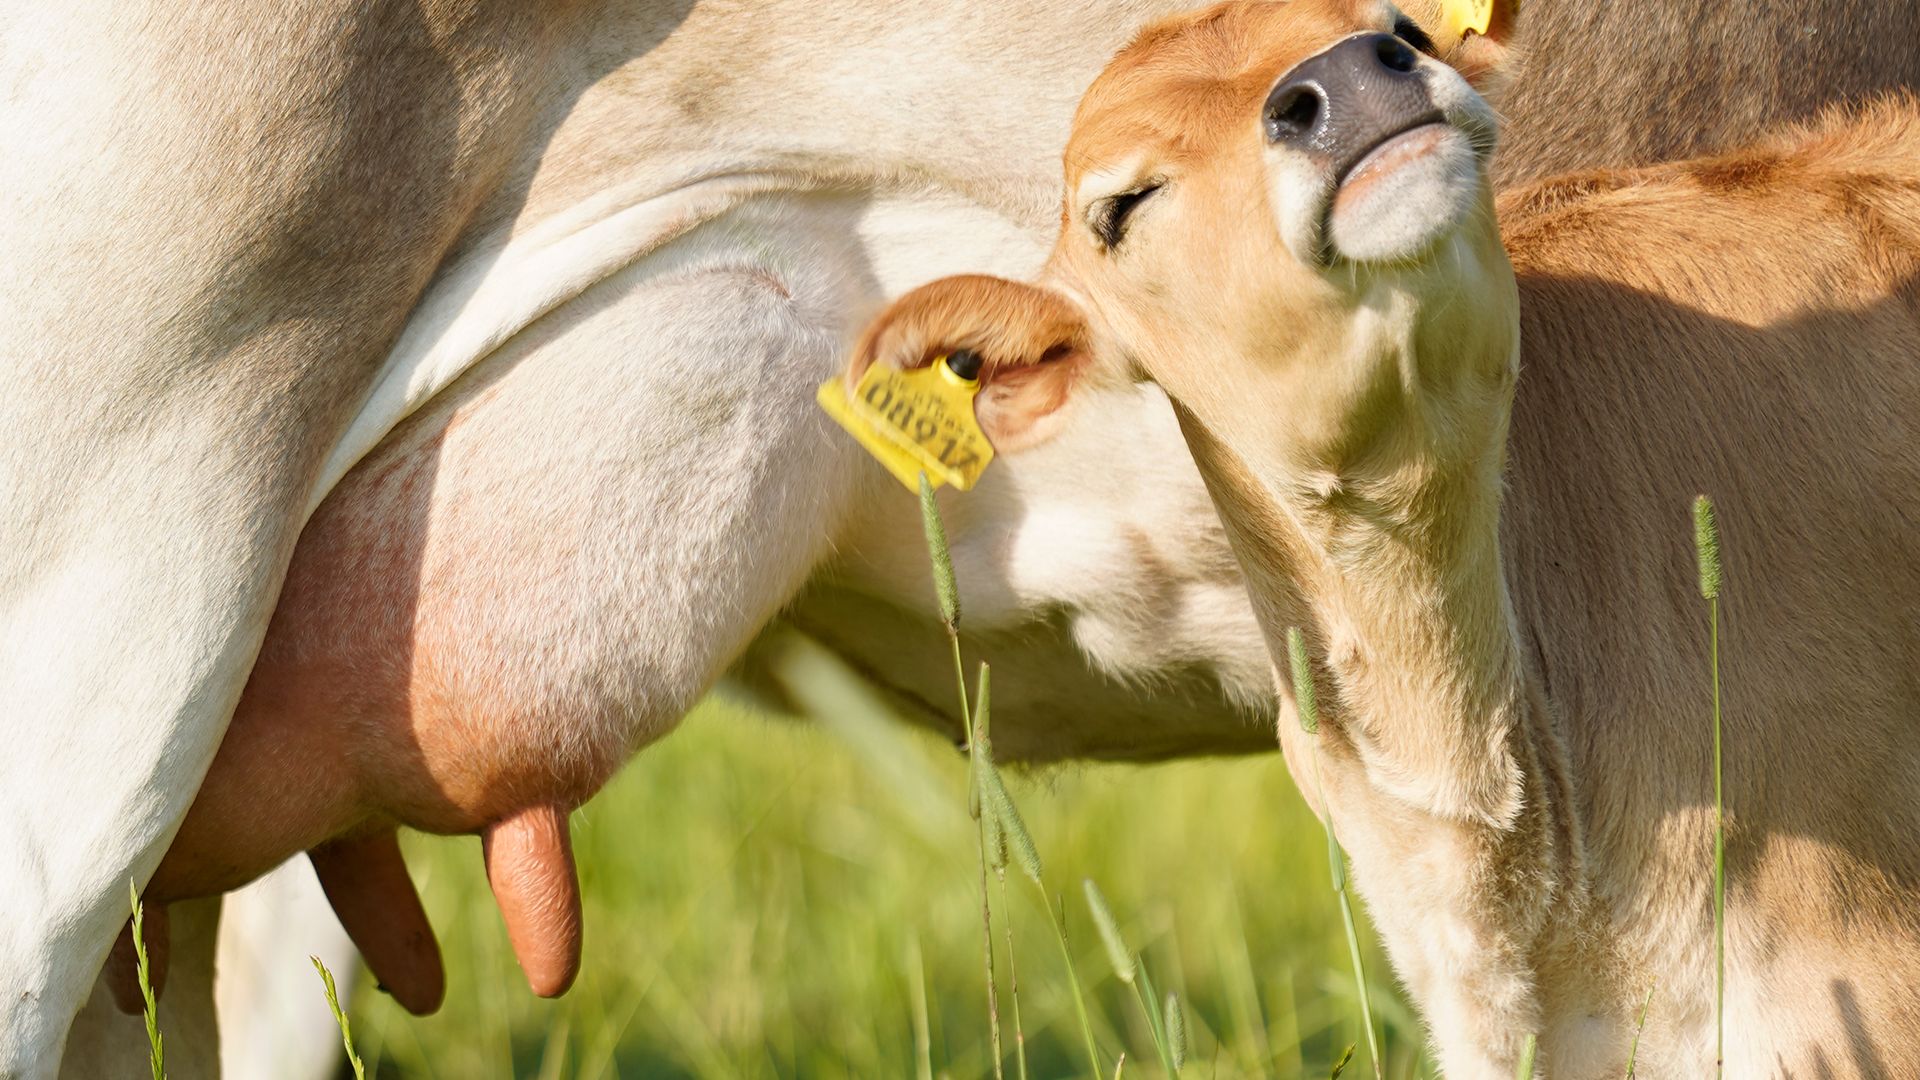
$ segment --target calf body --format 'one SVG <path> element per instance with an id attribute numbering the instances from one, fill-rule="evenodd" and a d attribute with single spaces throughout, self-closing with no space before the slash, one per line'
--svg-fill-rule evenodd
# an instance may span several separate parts
<path id="1" fill-rule="evenodd" d="M 1262 627 L 1284 666 L 1288 627 L 1305 627 L 1324 718 L 1316 735 L 1283 718 L 1279 737 L 1296 772 L 1325 775 L 1320 813 L 1338 830 L 1397 968 L 1423 1009 L 1448 1076 L 1510 1077 L 1531 1034 L 1549 1076 L 1621 1075 L 1641 1001 L 1657 986 L 1638 1053 L 1646 1075 L 1698 1075 L 1714 1068 L 1713 817 L 1707 630 L 1688 543 L 1688 502 L 1701 489 L 1718 498 L 1728 579 L 1722 673 L 1728 688 L 1728 1075 L 1904 1075 L 1920 1070 L 1920 922 L 1912 914 L 1920 886 L 1920 685 L 1907 675 L 1920 648 L 1920 457 L 1907 420 L 1920 386 L 1920 109 L 1899 99 L 1735 155 L 1633 172 L 1579 175 L 1508 193 L 1495 210 L 1486 181 L 1493 114 L 1455 70 L 1387 33 L 1408 28 L 1384 4 L 1304 1 L 1287 5 L 1231 4 L 1153 28 L 1117 59 L 1084 99 L 1069 146 L 1062 235 L 1038 285 L 955 278 L 910 293 L 874 324 L 855 363 L 916 364 L 953 347 L 984 349 L 989 381 L 1009 371 L 1073 391 L 1131 371 L 1165 387 L 1244 568 Z M 1470 41 L 1444 55 L 1477 79 L 1499 65 L 1498 41 Z"/>

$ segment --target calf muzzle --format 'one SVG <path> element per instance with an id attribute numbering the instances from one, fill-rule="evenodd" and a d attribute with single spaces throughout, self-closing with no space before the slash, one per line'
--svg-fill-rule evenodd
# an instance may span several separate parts
<path id="1" fill-rule="evenodd" d="M 1417 53 L 1401 39 L 1385 32 L 1353 35 L 1299 63 L 1280 78 L 1267 97 L 1261 117 L 1268 144 L 1298 150 L 1327 165 L 1336 184 L 1372 150 L 1400 132 L 1443 119 L 1419 70 Z"/>

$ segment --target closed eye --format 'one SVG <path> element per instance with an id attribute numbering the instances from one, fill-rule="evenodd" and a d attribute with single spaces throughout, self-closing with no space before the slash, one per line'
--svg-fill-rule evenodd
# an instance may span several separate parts
<path id="1" fill-rule="evenodd" d="M 1409 18 L 1402 16 L 1395 21 L 1393 33 L 1414 48 L 1431 56 L 1437 56 L 1436 45 L 1429 35 L 1415 22 Z"/>
<path id="2" fill-rule="evenodd" d="M 1134 189 L 1102 198 L 1093 203 L 1088 212 L 1088 226 L 1106 249 L 1110 250 L 1116 247 L 1125 236 L 1131 215 L 1148 199 L 1164 187 L 1164 181 L 1149 181 Z"/>

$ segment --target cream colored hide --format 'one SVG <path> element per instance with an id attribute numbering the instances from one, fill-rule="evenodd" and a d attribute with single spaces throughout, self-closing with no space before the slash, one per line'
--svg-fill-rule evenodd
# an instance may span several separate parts
<path id="1" fill-rule="evenodd" d="M 1437 48 L 1378 0 L 1226 4 L 1151 27 L 1112 63 L 1083 99 L 1068 146 L 1061 233 L 1045 268 L 1029 283 L 969 274 L 929 284 L 894 303 L 862 336 L 849 379 L 873 363 L 912 367 L 961 346 L 981 352 L 987 389 L 1025 395 L 988 427 L 1028 432 L 1074 394 L 1131 374 L 1163 386 L 1226 525 L 1279 671 L 1288 668 L 1288 629 L 1304 628 L 1322 721 L 1313 735 L 1283 716 L 1279 740 L 1346 849 L 1358 882 L 1449 1078 L 1513 1077 L 1529 1036 L 1538 1036 L 1540 1075 L 1576 1080 L 1623 1076 L 1637 1036 L 1639 1076 L 1716 1074 L 1712 670 L 1725 676 L 1728 811 L 1725 1076 L 1920 1076 L 1920 441 L 1920 101 L 1902 96 L 1861 105 L 1723 157 L 1532 184 L 1491 197 L 1494 111 L 1467 80 L 1490 81 L 1502 58 L 1497 40 Z M 1690 543 L 1693 493 L 1718 498 L 1727 579 L 1716 662 Z"/>
<path id="2" fill-rule="evenodd" d="M 838 367 L 850 325 L 892 293 L 951 269 L 1032 267 L 1042 252 L 1053 151 L 1083 83 L 1156 5 L 1111 3 L 1095 21 L 1079 6 L 907 12 L 895 4 L 611 5 L 354 5 L 270 11 L 204 28 L 172 8 L 82 3 L 5 16 L 7 131 L 22 148 L 5 163 L 6 355 L 25 357 L 0 405 L 7 541 L 0 545 L 0 701 L 10 720 L 0 776 L 8 824 L 0 842 L 0 1075 L 47 1076 L 125 911 L 127 879 L 145 880 L 186 807 L 252 662 L 299 525 L 357 459 L 430 398 L 442 423 L 502 403 L 425 461 L 432 503 L 403 502 L 404 521 L 366 520 L 376 535 L 430 535 L 433 561 L 414 568 L 346 565 L 403 592 L 430 566 L 453 572 L 462 618 L 519 620 L 515 599 L 563 597 L 547 617 L 493 626 L 575 651 L 572 665 L 501 665 L 477 631 L 463 655 L 497 685 L 565 700 L 603 674 L 636 691 L 620 710 L 554 736 L 630 749 L 663 732 L 838 545 L 849 597 L 898 594 L 902 560 L 860 547 L 861 517 L 893 492 L 816 418 L 809 387 Z M 1111 656 L 1192 689 L 1133 710 L 1138 725 L 1198 726 L 1174 745 L 1261 746 L 1264 708 L 1224 704 L 1213 670 L 1259 671 L 1258 639 L 1202 493 L 1177 463 L 1121 481 L 1140 522 L 1021 509 L 1060 490 L 1091 507 L 1106 491 L 1008 464 L 977 504 L 1003 508 L 960 536 L 978 625 L 1041 634 L 1072 658 L 1074 611 L 1122 610 L 1087 635 Z M 526 539 L 534 561 L 475 564 L 504 550 L 425 528 L 458 506 Z M 1141 394 L 1113 405 L 1130 426 L 1175 446 L 1164 402 Z M 1189 632 L 1141 626 L 1140 599 L 1193 611 Z M 194 940 L 182 938 L 166 998 L 194 999 Z M 1208 534 L 1199 546 L 1153 528 L 1168 499 Z M 592 566 L 540 541 L 557 528 L 604 547 Z M 1124 700 L 1121 682 L 1076 658 L 1093 702 Z M 1007 544 L 1022 535 L 1025 555 L 1058 568 L 1011 569 Z M 967 63 L 928 64 L 932 54 L 992 58 L 993 76 Z M 1090 716 L 1085 740 L 1128 751 Z M 1163 542 L 1171 572 L 1135 564 Z M 193 1027 L 174 1027 L 171 1042 L 210 1045 Z M 493 445 L 488 432 L 523 431 L 529 443 Z M 51 61 L 83 40 L 87 64 Z M 1110 600 L 1098 584 L 1146 580 Z M 1006 686 L 1008 716 L 1021 714 L 1018 682 Z M 1143 490 L 1172 475 L 1184 496 Z M 556 685 L 511 683 L 550 671 Z"/>
<path id="3" fill-rule="evenodd" d="M 460 385 L 381 460 L 405 458 L 434 423 L 455 425 L 400 520 L 361 519 L 375 533 L 431 537 L 459 616 L 577 653 L 576 678 L 615 672 L 637 687 L 626 725 L 587 723 L 584 737 L 620 754 L 661 731 L 780 607 L 941 720 L 937 655 L 895 656 L 899 641 L 933 639 L 912 519 L 875 473 L 814 419 L 803 389 L 833 365 L 850 326 L 898 290 L 952 269 L 1021 273 L 1038 263 L 1053 214 L 1053 151 L 1084 82 L 1144 18 L 1179 3 L 918 4 L 329 1 L 204 12 L 151 0 L 78 0 L 0 12 L 0 272 L 0 728 L 0 1076 L 54 1073 L 71 1017 L 92 994 L 82 1075 L 119 1039 L 126 1071 L 141 1067 L 138 1026 L 109 1015 L 92 979 L 125 913 L 126 883 L 148 878 L 184 813 L 247 678 L 307 513 L 411 412 Z M 1076 402 L 1059 445 L 1008 458 L 977 497 L 951 505 L 973 622 L 1007 653 L 1002 747 L 1025 757 L 1149 757 L 1263 745 L 1265 660 L 1210 511 L 1156 394 L 1132 389 Z M 1732 37 L 1776 16 L 1726 7 L 1609 30 L 1610 51 L 1591 47 L 1585 3 L 1530 6 L 1552 79 L 1606 99 L 1595 109 L 1555 107 L 1556 154 L 1584 144 L 1570 117 L 1692 140 L 1723 119 L 1622 89 L 1687 41 Z M 1742 123 L 1858 82 L 1912 81 L 1911 51 L 1836 47 L 1859 25 L 1877 42 L 1915 40 L 1907 7 L 1829 0 L 1795 7 L 1770 48 L 1741 53 Z M 177 914 L 168 1010 L 178 1076 L 211 1041 L 201 923 Z M 521 564 L 607 602 L 514 623 L 503 589 Z M 457 507 L 523 538 L 544 561 L 489 568 L 451 525 Z M 585 529 L 618 564 L 568 569 L 535 529 Z M 429 566 L 371 567 L 346 552 L 352 574 L 406 592 Z M 527 445 L 487 450 L 523 396 L 547 428 L 521 426 Z M 498 683 L 525 676 L 496 666 L 478 634 L 466 653 Z M 1773 64 L 1794 94 L 1751 94 Z"/>

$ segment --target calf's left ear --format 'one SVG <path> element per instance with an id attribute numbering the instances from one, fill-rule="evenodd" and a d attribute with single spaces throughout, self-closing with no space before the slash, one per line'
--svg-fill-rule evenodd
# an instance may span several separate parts
<path id="1" fill-rule="evenodd" d="M 979 275 L 964 275 L 935 280 L 900 297 L 866 328 L 857 345 L 846 377 L 850 390 L 873 363 L 900 368 L 920 367 L 959 350 L 971 350 L 982 359 L 976 415 L 986 435 L 1001 453 L 1044 442 L 1058 427 L 1058 413 L 1093 366 L 1088 324 L 1078 306 L 1063 293 L 1044 286 Z"/>

